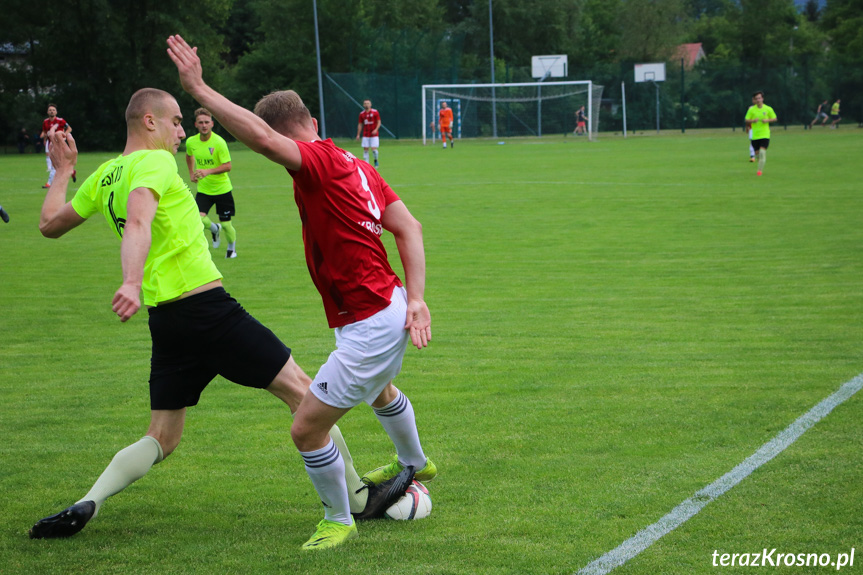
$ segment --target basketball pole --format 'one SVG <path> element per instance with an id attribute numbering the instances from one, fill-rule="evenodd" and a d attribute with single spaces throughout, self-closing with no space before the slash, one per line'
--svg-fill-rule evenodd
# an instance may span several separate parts
<path id="1" fill-rule="evenodd" d="M 626 109 L 625 83 L 626 82 L 621 82 L 622 107 L 623 119 L 623 134 L 624 138 L 627 138 Z"/>
<path id="2" fill-rule="evenodd" d="M 492 87 L 491 91 L 492 95 L 492 112 L 493 134 L 494 139 L 498 137 L 497 125 L 496 108 L 495 90 L 494 86 L 495 82 L 495 69 L 493 31 L 492 0 L 489 0 L 489 30 L 491 69 L 491 81 Z"/>

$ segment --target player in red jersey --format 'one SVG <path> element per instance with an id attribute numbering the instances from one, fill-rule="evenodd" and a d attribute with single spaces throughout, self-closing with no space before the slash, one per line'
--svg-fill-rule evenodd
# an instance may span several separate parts
<path id="1" fill-rule="evenodd" d="M 379 129 L 381 125 L 381 121 L 379 112 L 373 108 L 370 100 L 366 99 L 363 103 L 363 110 L 359 115 L 358 129 L 356 139 L 359 141 L 362 134 L 363 159 L 367 162 L 369 161 L 369 147 L 373 152 L 374 166 L 378 168 Z"/>
<path id="2" fill-rule="evenodd" d="M 430 313 L 424 300 L 425 260 L 421 225 L 371 165 L 336 147 L 331 140 L 319 140 L 316 121 L 294 91 L 275 92 L 259 100 L 254 114 L 224 98 L 204 82 L 198 52 L 177 35 L 168 38 L 169 56 L 177 66 L 184 89 L 218 118 L 222 125 L 247 146 L 286 168 L 294 181 L 294 196 L 300 212 L 308 270 L 321 296 L 329 325 L 335 329 L 337 348 L 321 368 L 297 410 L 290 433 L 305 462 L 306 469 L 325 508 L 325 518 L 302 549 L 320 549 L 336 546 L 358 534 L 349 510 L 342 458 L 326 433 L 349 409 L 363 402 L 369 403 L 398 451 L 395 461 L 366 475 L 367 479 L 376 484 L 415 469 L 418 480 L 433 480 L 438 470 L 422 451 L 410 400 L 391 383 L 400 370 L 408 339 L 420 350 L 431 340 Z M 392 270 L 380 237 L 384 229 L 393 233 L 405 273 L 405 286 Z"/>
<path id="3" fill-rule="evenodd" d="M 451 108 L 449 108 L 446 101 L 441 101 L 439 113 L 439 129 L 444 149 L 447 149 L 447 137 L 448 135 L 451 147 L 454 147 L 454 143 L 452 134 L 453 112 Z"/>
<path id="4" fill-rule="evenodd" d="M 47 169 L 49 176 L 47 183 L 41 187 L 44 189 L 48 189 L 53 182 L 56 171 L 52 163 L 49 153 L 49 142 L 48 135 L 51 129 L 56 126 L 57 131 L 64 131 L 69 134 L 72 130 L 71 126 L 63 119 L 57 116 L 57 108 L 55 104 L 49 103 L 47 110 L 48 118 L 43 120 L 42 129 L 40 136 L 44 143 L 44 148 L 46 155 L 46 159 Z M 73 170 L 73 182 L 76 181 L 76 172 Z"/>

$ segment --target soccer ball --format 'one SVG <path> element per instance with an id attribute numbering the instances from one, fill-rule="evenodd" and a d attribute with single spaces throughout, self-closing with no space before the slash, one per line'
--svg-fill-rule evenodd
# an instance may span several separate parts
<path id="1" fill-rule="evenodd" d="M 427 489 L 423 484 L 418 481 L 414 480 L 400 499 L 386 510 L 386 517 L 397 520 L 404 520 L 421 519 L 429 516 L 432 509 L 432 502 Z"/>

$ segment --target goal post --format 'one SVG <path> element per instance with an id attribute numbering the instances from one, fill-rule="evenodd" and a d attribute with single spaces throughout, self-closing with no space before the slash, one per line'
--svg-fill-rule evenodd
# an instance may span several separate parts
<path id="1" fill-rule="evenodd" d="M 423 145 L 430 137 L 433 143 L 437 137 L 438 111 L 443 100 L 453 109 L 453 137 L 491 137 L 495 121 L 504 137 L 540 136 L 544 133 L 572 133 L 576 125 L 576 113 L 581 106 L 585 107 L 588 140 L 595 139 L 599 125 L 600 104 L 603 88 L 590 81 L 546 81 L 540 82 L 468 84 L 427 84 L 422 86 L 422 123 Z"/>

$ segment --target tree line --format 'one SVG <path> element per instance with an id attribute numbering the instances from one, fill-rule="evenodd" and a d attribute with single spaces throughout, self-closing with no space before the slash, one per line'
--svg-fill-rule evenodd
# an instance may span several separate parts
<path id="1" fill-rule="evenodd" d="M 855 121 L 863 120 L 863 0 L 810 0 L 802 6 L 791 0 L 432 0 L 316 0 L 323 72 L 411 78 L 420 83 L 488 82 L 491 78 L 489 8 L 491 3 L 496 81 L 530 81 L 530 56 L 544 54 L 568 54 L 570 79 L 590 79 L 605 86 L 604 97 L 612 104 L 620 97 L 620 82 L 626 82 L 628 115 L 647 127 L 653 125 L 653 89 L 631 84 L 634 63 L 668 61 L 668 79 L 662 87 L 663 126 L 730 126 L 740 124 L 752 90 L 763 89 L 784 123 L 807 123 L 819 101 L 842 97 L 844 116 Z M 181 91 L 165 51 L 165 37 L 178 32 L 199 48 L 208 82 L 237 102 L 251 108 L 260 96 L 276 89 L 295 88 L 316 116 L 319 110 L 313 0 L 199 0 L 192 5 L 144 0 L 12 0 L 0 32 L 0 129 L 10 144 L 23 126 L 37 132 L 49 101 L 56 104 L 89 149 L 115 149 L 124 139 L 123 113 L 130 94 L 143 86 L 159 87 L 176 94 L 187 116 L 195 106 Z M 700 41 L 708 57 L 692 70 L 681 70 L 674 51 L 679 44 Z M 620 121 L 616 106 L 608 105 L 599 129 L 617 129 Z"/>

